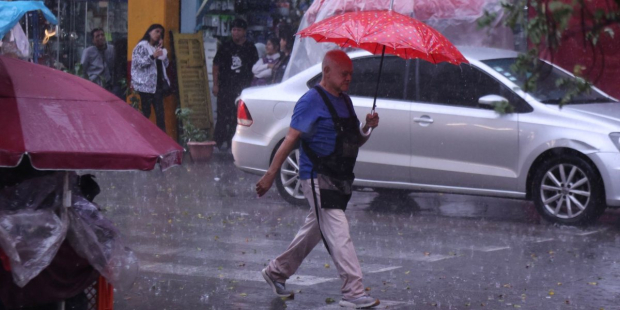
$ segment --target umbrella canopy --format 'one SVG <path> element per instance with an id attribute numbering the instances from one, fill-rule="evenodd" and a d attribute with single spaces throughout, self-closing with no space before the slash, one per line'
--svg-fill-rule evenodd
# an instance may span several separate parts
<path id="1" fill-rule="evenodd" d="M 121 100 L 97 85 L 81 78 L 43 66 L 0 56 L 0 167 L 17 167 L 23 155 L 28 155 L 33 166 L 38 169 L 63 170 L 91 169 L 96 170 L 151 170 L 158 162 L 163 170 L 181 164 L 183 148 L 138 112 Z"/>
<path id="2" fill-rule="evenodd" d="M 351 12 L 331 17 L 323 20 L 306 28 L 298 33 L 301 37 L 311 37 L 318 42 L 328 42 L 335 43 L 342 47 L 362 48 L 374 54 L 388 53 L 406 59 L 411 59 L 415 58 L 425 60 L 433 63 L 448 62 L 454 64 L 467 63 L 467 61 L 454 45 L 450 42 L 440 33 L 431 27 L 415 19 L 391 10 L 383 11 L 363 11 Z"/>
<path id="3" fill-rule="evenodd" d="M 311 37 L 318 42 L 326 42 L 335 43 L 342 47 L 362 48 L 374 54 L 382 54 L 372 110 L 374 114 L 384 57 L 385 53 L 396 55 L 405 59 L 420 59 L 435 63 L 447 62 L 457 65 L 468 62 L 455 46 L 440 33 L 431 27 L 415 19 L 396 12 L 392 10 L 393 0 L 389 10 L 379 11 L 358 11 L 330 17 L 308 27 L 298 33 L 299 37 Z"/>

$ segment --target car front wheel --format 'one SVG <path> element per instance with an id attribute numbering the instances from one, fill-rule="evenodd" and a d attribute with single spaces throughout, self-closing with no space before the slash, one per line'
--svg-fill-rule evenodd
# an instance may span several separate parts
<path id="1" fill-rule="evenodd" d="M 300 154 L 299 149 L 294 149 L 287 157 L 280 170 L 279 176 L 276 177 L 276 186 L 281 196 L 288 202 L 295 205 L 305 205 L 306 201 L 301 188 L 301 182 L 299 176 L 299 158 Z"/>
<path id="2" fill-rule="evenodd" d="M 602 214 L 606 207 L 603 183 L 600 177 L 592 165 L 580 157 L 571 156 L 554 158 L 544 161 L 538 168 L 533 179 L 533 199 L 538 211 L 543 217 L 551 222 L 570 225 L 584 224 L 594 221 Z"/>

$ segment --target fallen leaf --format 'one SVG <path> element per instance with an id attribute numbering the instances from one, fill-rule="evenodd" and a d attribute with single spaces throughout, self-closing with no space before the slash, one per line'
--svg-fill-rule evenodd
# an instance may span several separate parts
<path id="1" fill-rule="evenodd" d="M 367 291 L 371 291 L 371 288 L 370 287 L 366 287 L 365 290 L 365 291 L 369 292 Z"/>
<path id="2" fill-rule="evenodd" d="M 513 286 L 510 284 L 504 284 L 503 287 L 506 288 L 510 288 Z"/>
<path id="3" fill-rule="evenodd" d="M 330 268 L 330 265 L 326 263 L 327 264 L 324 264 L 325 269 L 326 268 Z"/>
<path id="4" fill-rule="evenodd" d="M 409 270 L 405 272 L 406 275 L 410 274 L 410 271 Z"/>
<path id="5" fill-rule="evenodd" d="M 245 293 L 241 293 L 240 296 L 243 297 L 247 297 L 247 294 Z"/>
<path id="6" fill-rule="evenodd" d="M 431 253 L 429 252 L 424 252 L 424 256 L 430 256 Z"/>
<path id="7" fill-rule="evenodd" d="M 327 298 L 326 298 L 325 302 L 328 304 L 334 303 L 335 301 L 333 298 L 329 297 Z"/>
<path id="8" fill-rule="evenodd" d="M 587 284 L 595 286 L 599 284 L 596 282 L 590 282 Z"/>
<path id="9" fill-rule="evenodd" d="M 555 294 L 553 289 L 551 289 L 548 294 L 551 296 L 553 296 Z"/>

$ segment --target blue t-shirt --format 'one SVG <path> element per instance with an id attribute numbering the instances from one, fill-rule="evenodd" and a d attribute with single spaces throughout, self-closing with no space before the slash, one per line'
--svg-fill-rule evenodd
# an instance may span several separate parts
<path id="1" fill-rule="evenodd" d="M 331 115 L 327 107 L 322 98 L 316 89 L 312 88 L 302 96 L 296 104 L 293 113 L 290 127 L 300 131 L 302 133 L 301 138 L 319 156 L 326 156 L 330 154 L 334 151 L 336 140 L 336 132 Z M 324 90 L 335 109 L 339 117 L 346 118 L 350 117 L 345 99 L 342 94 L 339 98 L 335 96 Z M 312 170 L 312 163 L 307 155 L 301 147 L 300 149 L 300 179 L 310 179 L 310 174 Z"/>

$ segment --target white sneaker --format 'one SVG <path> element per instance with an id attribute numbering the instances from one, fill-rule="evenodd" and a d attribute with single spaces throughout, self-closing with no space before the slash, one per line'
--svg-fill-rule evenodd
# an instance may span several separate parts
<path id="1" fill-rule="evenodd" d="M 339 303 L 340 306 L 343 307 L 359 309 L 371 308 L 376 306 L 380 304 L 380 303 L 379 299 L 376 299 L 368 295 L 366 295 L 354 299 L 348 300 L 347 300 L 343 298 Z"/>
<path id="2" fill-rule="evenodd" d="M 280 297 L 290 298 L 294 298 L 294 293 L 295 292 L 286 290 L 285 285 L 284 283 L 277 282 L 273 280 L 268 276 L 266 272 L 266 268 L 262 269 L 261 273 L 266 282 L 270 285 L 276 295 Z"/>

